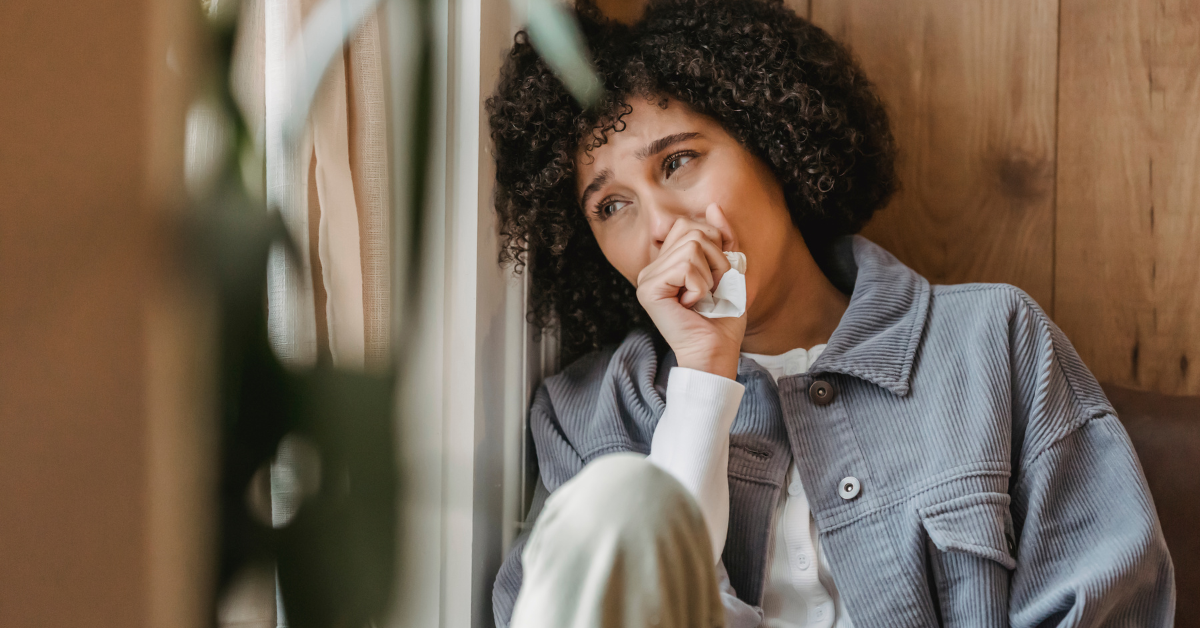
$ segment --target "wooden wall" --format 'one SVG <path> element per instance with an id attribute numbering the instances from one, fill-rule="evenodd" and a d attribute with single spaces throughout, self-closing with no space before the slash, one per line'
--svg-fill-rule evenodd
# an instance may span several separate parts
<path id="1" fill-rule="evenodd" d="M 210 409 L 211 326 L 203 333 L 208 307 L 187 293 L 166 235 L 174 232 L 171 213 L 182 191 L 184 114 L 191 92 L 199 3 L 80 0 L 66 8 L 37 0 L 0 1 L 0 311 L 0 627 L 67 626 L 74 628 L 196 627 L 211 625 L 207 583 L 215 553 L 207 542 L 214 450 L 203 426 L 214 425 Z"/>
<path id="2" fill-rule="evenodd" d="M 1149 390 L 1200 395 L 1200 0 L 1128 0 L 1100 3 L 1063 0 L 1060 19 L 1057 245 L 1055 316 L 1101 379 Z"/>
<path id="3" fill-rule="evenodd" d="M 1031 294 L 1065 331 L 1099 380 L 1139 389 L 1178 394 L 1200 394 L 1200 120 L 1200 0 L 904 0 L 813 0 L 792 5 L 852 47 L 888 104 L 901 150 L 902 192 L 865 232 L 935 282 L 999 281 L 1016 284 Z"/>
<path id="4" fill-rule="evenodd" d="M 0 203 L 0 268 L 4 268 L 0 304 L 0 504 L 0 626 L 143 626 L 146 602 L 146 492 L 144 340 L 140 314 L 147 249 L 142 239 L 145 93 L 146 42 L 126 25 L 145 22 L 145 3 L 82 2 L 64 11 L 37 1 L 3 2 L 0 14 L 0 72 L 5 84 L 0 101 L 0 183 L 6 191 Z"/>

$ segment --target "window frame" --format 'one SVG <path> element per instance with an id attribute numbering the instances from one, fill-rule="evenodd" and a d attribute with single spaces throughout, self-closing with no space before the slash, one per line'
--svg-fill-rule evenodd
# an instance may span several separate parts
<path id="1" fill-rule="evenodd" d="M 527 280 L 498 265 L 499 239 L 492 199 L 494 172 L 484 102 L 494 89 L 501 64 L 516 32 L 523 1 L 434 0 L 434 110 L 420 292 L 407 320 L 398 320 L 405 311 L 402 286 L 396 290 L 394 338 L 409 345 L 401 349 L 399 391 L 397 398 L 397 450 L 402 484 L 399 498 L 398 567 L 390 626 L 490 627 L 494 625 L 490 594 L 496 571 L 524 523 L 536 472 L 526 425 L 527 408 L 535 385 L 557 368 L 557 347 L 526 323 Z M 417 22 L 411 2 L 385 2 L 390 120 L 407 120 L 412 100 L 402 87 L 406 71 L 411 73 L 411 25 Z M 395 147 L 407 145 L 405 125 L 394 124 L 391 134 L 394 200 L 407 198 L 403 183 L 407 165 Z M 394 277 L 405 277 L 404 221 L 396 218 Z"/>

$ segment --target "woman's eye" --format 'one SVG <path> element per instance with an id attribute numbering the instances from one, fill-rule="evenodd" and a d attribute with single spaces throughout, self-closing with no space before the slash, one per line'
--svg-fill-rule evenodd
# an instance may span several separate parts
<path id="1" fill-rule="evenodd" d="M 598 207 L 598 209 L 601 218 L 607 218 L 629 204 L 627 201 L 611 200 L 602 202 Z"/>
<path id="2" fill-rule="evenodd" d="M 676 171 L 691 161 L 696 156 L 687 152 L 682 154 L 678 154 L 668 157 L 664 165 L 665 175 L 668 178 Z"/>

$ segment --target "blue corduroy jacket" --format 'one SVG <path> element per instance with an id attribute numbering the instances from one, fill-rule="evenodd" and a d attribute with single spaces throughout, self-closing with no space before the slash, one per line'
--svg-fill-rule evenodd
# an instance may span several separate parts
<path id="1" fill-rule="evenodd" d="M 773 539 L 772 519 L 791 459 L 795 459 L 839 594 L 856 628 L 950 626 L 1170 626 L 1174 610 L 1173 569 L 1147 485 L 1129 439 L 1098 384 L 1066 338 L 1029 296 L 1013 286 L 994 284 L 934 286 L 879 247 L 858 236 L 840 241 L 824 269 L 832 281 L 851 294 L 849 306 L 824 351 L 807 373 L 780 378 L 777 383 L 752 360 L 742 359 L 737 380 L 747 387 L 731 432 L 729 472 L 730 517 L 723 561 L 739 599 L 760 606 Z M 544 383 L 535 396 L 529 415 L 543 487 L 552 492 L 597 457 L 620 451 L 648 453 L 655 426 L 663 411 L 666 379 L 675 358 L 643 331 L 634 331 L 620 345 L 587 355 Z M 506 627 L 520 585 L 523 536 L 514 546 L 497 576 L 493 599 L 497 623 Z M 858 495 L 845 500 L 838 487 L 850 476 L 859 480 Z M 810 391 L 820 381 L 833 401 Z"/>

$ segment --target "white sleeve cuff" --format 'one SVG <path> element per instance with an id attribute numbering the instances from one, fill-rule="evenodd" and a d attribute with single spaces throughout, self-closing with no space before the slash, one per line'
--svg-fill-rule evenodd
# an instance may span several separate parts
<path id="1" fill-rule="evenodd" d="M 713 542 L 714 562 L 719 559 L 723 549 L 728 526 L 728 477 L 729 433 L 745 389 L 742 384 L 724 377 L 687 368 L 676 367 L 669 373 L 665 410 L 655 430 L 648 459 L 677 478 L 695 497 L 705 518 Z"/>

